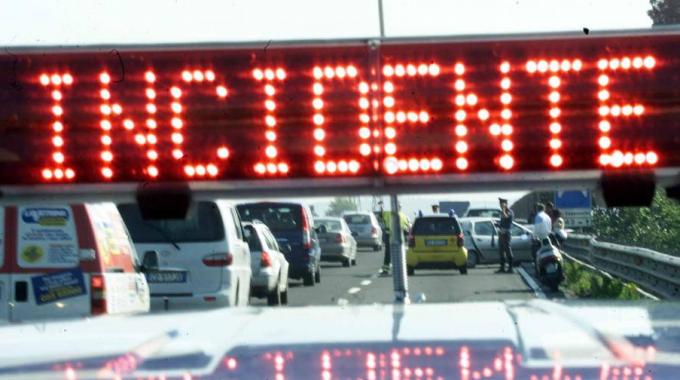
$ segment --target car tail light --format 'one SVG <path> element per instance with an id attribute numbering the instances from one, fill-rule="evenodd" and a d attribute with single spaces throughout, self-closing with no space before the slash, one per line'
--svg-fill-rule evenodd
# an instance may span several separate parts
<path id="1" fill-rule="evenodd" d="M 462 232 L 457 235 L 457 243 L 459 247 L 463 247 L 464 245 L 464 236 Z"/>
<path id="2" fill-rule="evenodd" d="M 216 253 L 218 254 L 213 254 L 203 257 L 202 261 L 204 265 L 211 267 L 225 267 L 231 265 L 233 260 L 233 256 L 229 253 Z"/>
<path id="3" fill-rule="evenodd" d="M 99 274 L 94 274 L 90 276 L 90 280 L 91 308 L 91 315 L 101 315 L 107 313 L 106 292 L 105 283 L 105 279 L 103 275 Z"/>
<path id="4" fill-rule="evenodd" d="M 373 236 L 377 236 L 378 231 L 376 227 L 372 227 L 371 234 Z"/>
<path id="5" fill-rule="evenodd" d="M 305 249 L 310 249 L 312 246 L 311 239 L 310 224 L 307 215 L 304 210 L 305 209 L 301 209 L 303 228 L 303 245 Z"/>
<path id="6" fill-rule="evenodd" d="M 263 251 L 260 256 L 261 263 L 260 264 L 261 267 L 269 267 L 273 264 L 271 262 L 271 258 L 268 252 L 264 251 Z"/>
<path id="7" fill-rule="evenodd" d="M 335 238 L 335 242 L 338 243 L 345 243 L 345 237 L 341 234 L 336 234 Z"/>
<path id="8" fill-rule="evenodd" d="M 415 246 L 415 236 L 411 234 L 409 234 L 408 239 L 408 245 L 410 248 L 414 248 Z"/>

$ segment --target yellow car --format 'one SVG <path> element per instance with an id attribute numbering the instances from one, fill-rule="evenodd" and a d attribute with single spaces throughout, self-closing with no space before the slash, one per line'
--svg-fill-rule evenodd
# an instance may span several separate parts
<path id="1" fill-rule="evenodd" d="M 464 235 L 460 224 L 457 218 L 441 214 L 437 215 L 420 217 L 415 220 L 408 239 L 407 264 L 407 275 L 413 275 L 416 269 L 445 269 L 458 268 L 461 274 L 467 274 L 467 251 L 464 245 Z"/>

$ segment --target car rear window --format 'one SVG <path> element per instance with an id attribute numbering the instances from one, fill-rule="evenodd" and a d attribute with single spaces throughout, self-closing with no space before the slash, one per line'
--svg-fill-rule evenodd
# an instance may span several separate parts
<path id="1" fill-rule="evenodd" d="M 361 214 L 349 214 L 344 216 L 344 220 L 349 224 L 371 224 L 371 220 L 369 215 Z"/>
<path id="2" fill-rule="evenodd" d="M 125 204 L 117 206 L 135 243 L 183 242 L 219 241 L 223 239 L 225 235 L 223 223 L 217 205 L 213 202 L 197 202 L 189 211 L 186 219 L 147 220 L 143 220 L 138 205 L 134 204 Z"/>
<path id="3" fill-rule="evenodd" d="M 415 221 L 413 228 L 413 235 L 458 235 L 461 231 L 459 223 L 455 218 L 420 218 Z"/>
<path id="4" fill-rule="evenodd" d="M 330 232 L 340 232 L 342 229 L 342 225 L 340 221 L 332 220 L 326 220 L 320 219 L 322 220 L 316 220 L 315 223 L 315 227 L 318 228 L 323 225 L 329 233 Z"/>
<path id="5" fill-rule="evenodd" d="M 249 221 L 259 220 L 269 227 L 271 231 L 302 230 L 302 225 L 301 206 L 284 204 L 274 204 L 268 203 L 266 204 L 252 204 L 238 205 L 237 208 L 242 220 Z"/>
<path id="6" fill-rule="evenodd" d="M 251 252 L 254 251 L 258 252 L 262 251 L 262 247 L 261 243 L 254 226 L 250 225 L 246 225 L 248 226 L 244 226 L 244 230 L 248 245 Z"/>

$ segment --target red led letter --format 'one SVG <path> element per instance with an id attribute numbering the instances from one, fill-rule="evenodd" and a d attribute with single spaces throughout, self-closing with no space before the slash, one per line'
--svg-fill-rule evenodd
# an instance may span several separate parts
<path id="1" fill-rule="evenodd" d="M 454 84 L 456 95 L 455 100 L 456 110 L 454 114 L 456 124 L 455 133 L 458 139 L 454 147 L 457 154 L 456 163 L 456 168 L 462 171 L 467 170 L 470 164 L 465 154 L 471 149 L 465 139 L 468 133 L 468 128 L 464 123 L 468 117 L 468 112 L 477 109 L 477 117 L 485 129 L 491 119 L 500 121 L 489 124 L 488 133 L 495 139 L 500 139 L 501 155 L 494 158 L 494 162 L 504 170 L 510 170 L 516 165 L 512 153 L 514 146 L 511 138 L 513 131 L 513 127 L 511 123 L 512 113 L 510 106 L 512 99 L 510 92 L 511 82 L 509 75 L 511 67 L 508 62 L 502 62 L 499 67 L 501 74 L 500 86 L 502 90 L 500 95 L 501 111 L 492 115 L 484 105 L 484 101 L 471 90 L 464 79 L 466 68 L 463 63 L 456 63 L 454 67 L 456 78 Z"/>
<path id="2" fill-rule="evenodd" d="M 313 70 L 313 75 L 315 79 L 312 89 L 314 96 L 312 103 L 314 114 L 311 121 L 314 125 L 313 137 L 316 142 L 314 149 L 314 154 L 316 158 L 314 165 L 315 172 L 321 174 L 325 173 L 332 174 L 337 173 L 341 174 L 350 173 L 355 174 L 361 169 L 358 161 L 350 159 L 326 159 L 326 148 L 324 144 L 327 133 L 324 127 L 328 122 L 323 112 L 325 104 L 322 96 L 325 90 L 321 82 L 324 78 L 328 80 L 336 79 L 343 82 L 347 78 L 353 81 L 357 80 L 358 72 L 354 65 L 347 66 L 329 67 L 322 68 L 317 66 Z M 359 115 L 359 135 L 363 142 L 358 149 L 361 155 L 366 156 L 370 155 L 371 149 L 368 143 L 371 133 L 369 128 L 368 99 L 367 94 L 369 90 L 367 83 L 362 81 L 354 87 L 360 93 L 358 106 L 362 109 Z"/>
<path id="3" fill-rule="evenodd" d="M 640 117 L 644 112 L 644 105 L 625 102 L 618 103 L 611 100 L 612 96 L 606 87 L 610 84 L 610 78 L 607 74 L 608 71 L 652 70 L 656 64 L 655 58 L 651 56 L 646 57 L 625 57 L 599 60 L 597 65 L 600 71 L 598 79 L 599 89 L 597 96 L 600 101 L 598 111 L 600 118 L 599 124 L 600 136 L 598 142 L 600 150 L 599 164 L 604 167 L 617 167 L 636 165 L 655 165 L 659 159 L 658 155 L 653 151 L 630 151 L 612 150 L 612 141 L 609 135 L 612 127 L 609 118 L 630 117 Z"/>
<path id="4" fill-rule="evenodd" d="M 560 134 L 562 130 L 562 126 L 559 121 L 561 110 L 559 106 L 561 96 L 559 89 L 561 82 L 561 77 L 556 74 L 559 72 L 579 72 L 582 67 L 582 62 L 579 58 L 571 61 L 566 59 L 561 61 L 555 60 L 548 61 L 544 60 L 529 60 L 526 64 L 526 69 L 529 74 L 533 74 L 537 72 L 541 74 L 549 74 L 547 81 L 550 92 L 547 98 L 550 104 L 550 108 L 548 112 L 550 119 L 549 129 L 551 136 L 549 142 L 549 146 L 551 150 L 551 155 L 549 159 L 549 163 L 552 167 L 559 168 L 564 162 L 563 156 L 559 153 L 562 145 L 560 138 Z"/>
<path id="5" fill-rule="evenodd" d="M 100 158 L 102 165 L 100 172 L 105 179 L 111 179 L 115 174 L 112 165 L 114 158 L 112 147 L 113 140 L 111 135 L 113 127 L 112 118 L 119 118 L 123 111 L 122 106 L 118 103 L 112 101 L 112 96 L 109 86 L 111 82 L 111 78 L 107 71 L 99 73 L 100 91 L 99 95 L 101 100 L 99 107 L 101 118 L 99 125 L 101 130 L 101 136 L 100 140 L 102 147 L 100 154 Z M 152 88 L 146 88 L 146 94 L 149 102 L 146 106 L 146 109 L 151 115 L 146 123 L 148 133 L 137 131 L 134 138 L 136 143 L 141 146 L 147 146 L 146 156 L 150 163 L 143 171 L 147 176 L 153 178 L 158 175 L 158 170 L 154 163 L 159 156 L 155 148 L 157 140 L 155 132 L 156 126 L 156 122 L 153 115 L 156 111 L 154 102 L 155 96 L 155 92 Z M 132 132 L 135 128 L 135 124 L 131 119 L 127 118 L 121 121 L 124 129 Z M 155 75 L 150 71 L 145 74 L 145 80 L 149 87 L 152 87 L 155 80 Z"/>
<path id="6" fill-rule="evenodd" d="M 275 115 L 276 103 L 274 100 L 276 92 L 274 84 L 275 80 L 282 81 L 286 78 L 286 73 L 284 69 L 280 68 L 275 69 L 269 68 L 262 70 L 260 68 L 253 70 L 253 77 L 260 82 L 264 82 L 263 90 L 265 95 L 264 108 L 266 109 L 264 120 L 267 129 L 265 133 L 265 137 L 268 143 L 265 149 L 266 160 L 261 161 L 255 164 L 254 169 L 257 174 L 261 175 L 270 174 L 268 175 L 287 174 L 289 170 L 289 165 L 284 161 L 278 159 L 279 154 L 275 142 L 277 138 L 276 129 L 277 120 Z"/>
<path id="7" fill-rule="evenodd" d="M 184 95 L 179 86 L 172 86 L 170 90 L 171 102 L 170 107 L 172 114 L 170 122 L 172 130 L 171 137 L 171 141 L 173 145 L 172 155 L 175 160 L 184 160 L 186 163 L 184 167 L 184 174 L 189 178 L 195 178 L 216 177 L 219 173 L 219 165 L 217 160 L 226 160 L 229 156 L 229 151 L 228 147 L 223 145 L 215 147 L 209 147 L 207 156 L 211 158 L 207 162 L 199 161 L 193 157 L 187 157 L 182 148 L 185 138 L 182 132 L 187 123 L 181 118 L 185 110 L 181 100 Z M 224 99 L 228 96 L 228 91 L 224 83 L 220 83 L 216 78 L 216 74 L 211 69 L 194 69 L 193 71 L 185 70 L 181 73 L 181 77 L 184 82 L 191 85 L 202 85 L 207 86 L 209 93 L 212 93 L 220 99 Z"/>
<path id="8" fill-rule="evenodd" d="M 64 110 L 61 104 L 63 97 L 62 89 L 69 87 L 73 84 L 73 77 L 69 74 L 55 74 L 49 75 L 45 73 L 39 77 L 40 83 L 51 91 L 51 97 L 53 100 L 51 111 L 53 115 L 52 127 L 53 133 L 51 141 L 53 149 L 51 158 L 55 166 L 43 168 L 41 173 L 43 178 L 47 180 L 69 180 L 74 179 L 76 172 L 65 164 L 66 159 L 63 150 L 65 143 L 62 134 L 64 127 L 63 116 Z"/>
<path id="9" fill-rule="evenodd" d="M 385 110 L 384 114 L 385 128 L 383 132 L 385 137 L 384 154 L 385 152 L 384 170 L 389 174 L 408 171 L 412 172 L 427 171 L 439 172 L 443 165 L 442 160 L 438 157 L 416 157 L 406 158 L 397 156 L 397 146 L 395 142 L 397 125 L 416 125 L 421 124 L 426 126 L 430 120 L 430 116 L 427 110 L 419 109 L 396 109 L 396 102 L 394 96 L 395 86 L 391 79 L 395 76 L 401 78 L 405 76 L 414 77 L 437 77 L 440 73 L 440 66 L 435 63 L 421 63 L 417 65 L 409 64 L 405 66 L 401 64 L 383 66 L 383 74 L 385 78 L 383 85 L 384 96 L 382 100 Z M 379 153 L 379 147 L 375 146 L 374 151 Z M 369 108 L 367 99 L 365 105 L 364 109 Z"/>

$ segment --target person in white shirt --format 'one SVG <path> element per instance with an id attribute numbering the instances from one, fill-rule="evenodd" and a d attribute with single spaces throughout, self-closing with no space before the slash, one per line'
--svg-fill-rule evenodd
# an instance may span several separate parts
<path id="1" fill-rule="evenodd" d="M 536 238 L 542 241 L 543 239 L 548 238 L 552 230 L 552 221 L 549 215 L 545 211 L 545 206 L 539 202 L 536 206 L 537 213 L 534 222 L 534 234 Z"/>
<path id="2" fill-rule="evenodd" d="M 541 246 L 541 243 L 544 239 L 549 238 L 550 234 L 552 231 L 552 222 L 550 217 L 545 211 L 545 206 L 541 203 L 537 203 L 535 207 L 537 213 L 534 219 L 534 239 L 532 247 L 532 255 L 535 263 L 537 253 Z"/>

